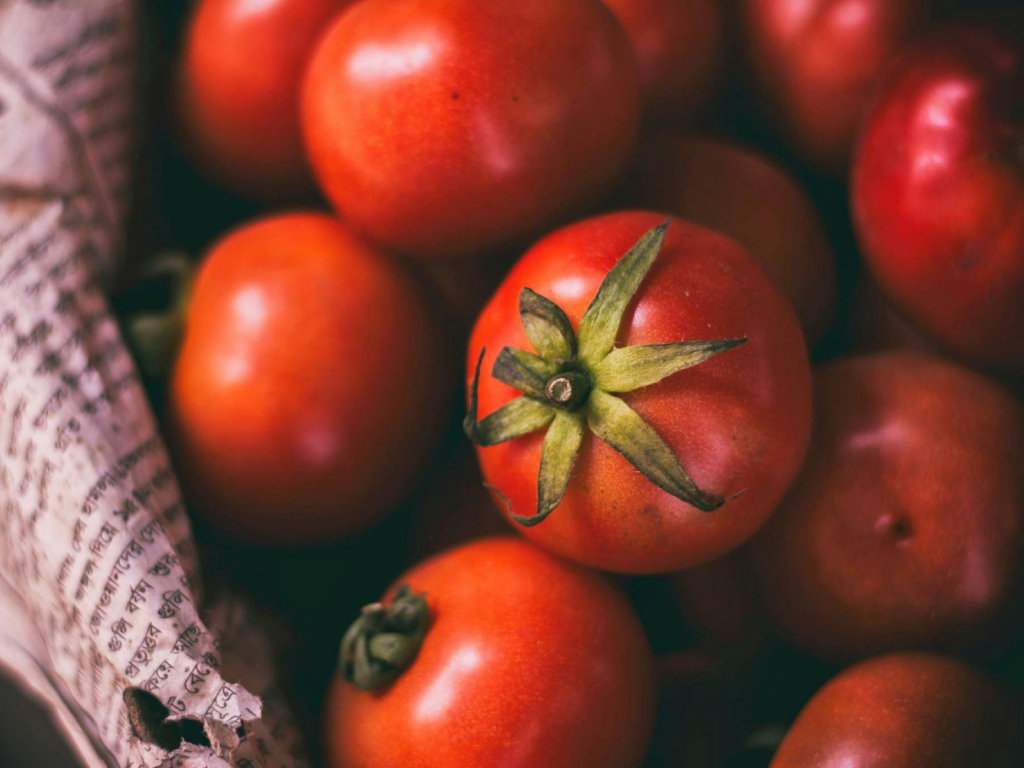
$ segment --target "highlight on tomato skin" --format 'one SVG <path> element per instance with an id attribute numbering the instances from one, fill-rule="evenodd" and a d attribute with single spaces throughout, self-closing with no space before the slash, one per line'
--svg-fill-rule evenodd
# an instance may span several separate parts
<path id="1" fill-rule="evenodd" d="M 791 307 L 744 248 L 722 236 L 674 219 L 665 231 L 663 247 L 626 309 L 614 345 L 629 358 L 628 348 L 704 341 L 708 348 L 732 340 L 698 364 L 620 396 L 586 394 L 569 417 L 537 422 L 533 432 L 496 444 L 477 444 L 482 471 L 498 502 L 521 522 L 539 510 L 538 479 L 551 431 L 584 415 L 586 422 L 569 465 L 568 482 L 556 507 L 519 530 L 534 542 L 562 556 L 602 569 L 628 573 L 658 573 L 691 567 L 723 555 L 747 539 L 768 518 L 800 467 L 810 434 L 810 375 L 802 332 Z M 589 305 L 620 259 L 665 220 L 658 213 L 622 212 L 593 218 L 563 228 L 536 244 L 515 266 L 477 321 L 468 349 L 467 385 L 471 391 L 479 357 L 483 354 L 478 383 L 479 414 L 485 421 L 522 394 L 490 373 L 512 348 L 528 355 L 538 352 L 526 332 L 521 314 L 526 289 L 564 311 L 567 326 L 578 332 L 581 355 L 586 335 L 580 323 Z M 669 464 L 644 470 L 607 442 L 614 430 L 599 439 L 590 429 L 605 430 L 608 408 L 662 445 L 658 455 L 668 450 Z M 649 479 L 662 471 L 679 473 L 698 507 Z"/>
<path id="2" fill-rule="evenodd" d="M 1024 462 L 1024 408 L 1000 385 L 942 358 L 920 352 L 892 351 L 841 359 L 822 366 L 815 372 L 815 426 L 807 462 L 778 510 L 745 550 L 754 574 L 752 584 L 776 631 L 801 649 L 827 660 L 843 662 L 890 651 L 924 648 L 974 655 L 998 654 L 1022 634 L 1019 598 L 1024 582 L 1019 553 L 1024 549 L 1024 482 L 1018 469 Z"/>
<path id="3" fill-rule="evenodd" d="M 868 270 L 887 298 L 913 325 L 952 354 L 987 368 L 1008 372 L 1024 371 L 1024 338 L 1018 331 L 1024 324 L 1024 154 L 1024 132 L 1020 118 L 1020 94 L 1024 88 L 1024 19 L 1017 15 L 1004 24 L 990 22 L 941 28 L 907 49 L 890 71 L 865 119 L 854 162 L 849 196 L 857 236 Z"/>
<path id="4" fill-rule="evenodd" d="M 323 543 L 361 531 L 402 502 L 424 470 L 446 417 L 450 382 L 445 345 L 439 323 L 404 266 L 359 241 L 343 223 L 320 213 L 293 213 L 273 216 L 242 226 L 214 245 L 201 266 L 194 285 L 184 340 L 172 377 L 168 407 L 171 444 L 177 468 L 204 519 L 232 540 L 276 546 Z"/>
<path id="5" fill-rule="evenodd" d="M 1020 701 L 981 672 L 952 658 L 924 653 L 905 653 L 876 657 L 845 670 L 826 684 L 805 706 L 783 740 L 771 764 L 772 768 L 805 768 L 810 765 L 883 765 L 889 768 L 952 768 L 969 765 L 973 768 L 1015 768 L 1024 760 L 1024 745 Z"/>
<path id="6" fill-rule="evenodd" d="M 314 185 L 305 157 L 299 123 L 299 89 L 302 73 L 320 35 L 334 18 L 356 0 L 200 0 L 191 15 L 175 76 L 175 116 L 184 149 L 200 170 L 213 181 L 247 197 L 270 200 L 290 199 L 313 191 Z"/>
<path id="7" fill-rule="evenodd" d="M 342 670 L 375 688 L 367 691 L 337 673 L 331 682 L 323 724 L 328 768 L 403 768 L 412 764 L 424 768 L 640 768 L 650 739 L 655 703 L 653 659 L 645 634 L 626 598 L 602 576 L 558 559 L 514 536 L 481 540 L 442 553 L 400 575 L 379 606 L 370 606 L 346 636 L 341 655 Z M 423 596 L 430 614 L 426 630 L 421 636 L 416 615 L 373 623 L 401 596 Z M 363 670 L 355 670 L 345 660 L 354 660 Z M 419 647 L 407 647 L 411 637 Z"/>
<path id="8" fill-rule="evenodd" d="M 629 42 L 611 12 L 597 0 L 449 0 L 365 0 L 338 19 L 321 40 L 303 79 L 302 120 L 306 147 L 319 184 L 342 218 L 365 236 L 390 251 L 426 260 L 486 258 L 492 250 L 537 236 L 596 203 L 618 181 L 636 144 L 640 121 L 640 94 L 636 65 Z"/>
<path id="9" fill-rule="evenodd" d="M 641 208 L 664 211 L 727 236 L 746 247 L 793 306 L 802 325 L 810 348 L 823 336 L 835 314 L 837 295 L 835 256 L 822 218 L 805 190 L 782 167 L 761 155 L 729 141 L 696 135 L 666 134 L 648 137 L 643 143 L 630 178 L 630 202 Z"/>

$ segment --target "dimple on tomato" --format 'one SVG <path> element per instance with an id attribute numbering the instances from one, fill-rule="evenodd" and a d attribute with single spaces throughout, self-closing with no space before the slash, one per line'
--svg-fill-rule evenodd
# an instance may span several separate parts
<path id="1" fill-rule="evenodd" d="M 304 137 L 316 175 L 327 196 L 348 223 L 380 245 L 402 253 L 427 258 L 468 256 L 541 232 L 601 196 L 626 165 L 638 132 L 640 103 L 638 76 L 629 42 L 609 10 L 595 0 L 365 0 L 344 14 L 326 33 L 307 70 L 302 95 Z"/>
<path id="2" fill-rule="evenodd" d="M 642 762 L 651 730 L 654 706 L 653 661 L 643 630 L 625 598 L 601 577 L 555 558 L 523 541 L 510 537 L 480 541 L 442 554 L 402 575 L 381 606 L 369 606 L 343 640 L 340 671 L 331 684 L 324 723 L 329 768 L 482 768 L 636 768 Z"/>
<path id="3" fill-rule="evenodd" d="M 1019 632 L 1018 599 L 1024 580 L 1019 558 L 1024 548 L 1024 411 L 1008 392 L 981 376 L 935 356 L 910 351 L 894 351 L 834 361 L 815 372 L 815 427 L 807 463 L 772 519 L 745 550 L 754 566 L 754 586 L 776 627 L 795 644 L 825 658 L 842 661 L 894 650 L 929 648 L 974 652 L 1001 648 Z"/>
<path id="4" fill-rule="evenodd" d="M 299 122 L 299 88 L 304 68 L 317 40 L 333 18 L 355 0 L 204 0 L 197 4 L 186 34 L 176 85 L 178 121 L 187 149 L 205 173 L 216 181 L 250 197 L 277 198 L 292 196 L 312 189 L 312 177 L 305 159 Z"/>
<path id="5" fill-rule="evenodd" d="M 624 211 L 569 225 L 538 243 L 516 265 L 478 319 L 469 346 L 470 415 L 466 427 L 476 443 L 484 477 L 530 539 L 563 556 L 604 569 L 635 573 L 677 570 L 711 560 L 739 545 L 765 521 L 794 477 L 804 456 L 810 429 L 810 375 L 802 332 L 791 307 L 744 249 L 727 238 L 677 220 L 666 226 L 658 214 Z"/>
<path id="6" fill-rule="evenodd" d="M 363 244 L 340 222 L 321 214 L 283 214 L 246 225 L 215 245 L 202 265 L 194 285 L 183 344 L 170 385 L 169 420 L 176 463 L 205 519 L 232 538 L 266 544 L 314 543 L 352 534 L 395 507 L 415 482 L 438 435 L 448 401 L 445 347 L 438 325 L 416 285 L 399 264 Z"/>

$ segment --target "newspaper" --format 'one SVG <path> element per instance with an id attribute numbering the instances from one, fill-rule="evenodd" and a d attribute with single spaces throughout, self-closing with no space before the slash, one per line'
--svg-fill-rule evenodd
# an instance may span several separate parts
<path id="1" fill-rule="evenodd" d="M 0 666 L 46 704 L 85 766 L 302 766 L 295 728 L 274 695 L 269 651 L 237 602 L 205 603 L 190 527 L 166 453 L 136 371 L 109 311 L 106 294 L 122 247 L 130 192 L 139 6 L 132 0 L 0 0 L 0 455 Z"/>

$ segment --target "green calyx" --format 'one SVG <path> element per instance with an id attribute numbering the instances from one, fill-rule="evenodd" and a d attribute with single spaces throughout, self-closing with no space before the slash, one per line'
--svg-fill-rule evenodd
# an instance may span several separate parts
<path id="1" fill-rule="evenodd" d="M 194 271 L 194 266 L 186 254 L 175 251 L 166 251 L 144 261 L 140 267 L 134 281 L 127 291 L 115 299 L 115 305 L 121 317 L 126 339 L 142 372 L 151 380 L 160 380 L 166 377 L 173 365 L 183 336 Z"/>
<path id="2" fill-rule="evenodd" d="M 618 348 L 614 346 L 625 311 L 663 246 L 670 220 L 643 235 L 608 274 L 582 318 L 577 334 L 561 307 L 526 287 L 520 294 L 520 312 L 524 329 L 535 352 L 506 347 L 500 351 L 491 371 L 492 377 L 524 393 L 481 421 L 477 421 L 479 376 L 484 354 L 481 349 L 469 395 L 469 410 L 463 425 L 466 433 L 477 446 L 489 447 L 546 428 L 538 479 L 538 508 L 533 516 L 510 515 L 516 522 L 529 527 L 540 523 L 560 504 L 570 480 L 575 460 L 588 429 L 615 449 L 656 486 L 702 511 L 714 511 L 725 501 L 698 488 L 662 437 L 617 395 L 650 385 L 745 343 L 746 339 L 688 341 Z"/>
<path id="3" fill-rule="evenodd" d="M 424 594 L 413 594 L 408 585 L 402 585 L 397 591 L 391 603 L 386 607 L 378 602 L 364 607 L 359 618 L 348 629 L 341 642 L 339 658 L 339 671 L 347 681 L 366 691 L 378 691 L 393 682 L 414 661 L 428 629 L 430 617 L 429 608 Z"/>

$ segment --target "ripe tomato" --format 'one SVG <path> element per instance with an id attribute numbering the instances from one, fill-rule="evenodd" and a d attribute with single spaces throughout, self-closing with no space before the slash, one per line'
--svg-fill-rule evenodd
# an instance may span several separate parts
<path id="1" fill-rule="evenodd" d="M 623 572 L 663 572 L 693 566 L 722 555 L 749 537 L 766 519 L 800 468 L 810 431 L 810 379 L 804 340 L 792 309 L 746 251 L 726 237 L 674 220 L 650 273 L 627 304 L 618 332 L 612 327 L 609 345 L 667 345 L 662 351 L 674 349 L 681 340 L 728 340 L 726 350 L 690 369 L 617 397 L 627 383 L 574 390 L 588 397 L 554 422 L 559 430 L 585 419 L 588 425 L 579 436 L 578 453 L 558 508 L 543 522 L 523 530 L 530 539 L 559 554 L 596 567 Z M 611 271 L 633 262 L 622 258 L 637 242 L 648 242 L 662 215 L 627 211 L 572 224 L 540 241 L 519 261 L 478 319 L 469 346 L 469 378 L 484 348 L 483 371 L 491 371 L 504 346 L 550 354 L 533 346 L 522 325 L 520 310 L 529 288 L 562 308 L 573 331 L 580 332 L 578 356 L 545 363 L 600 384 L 592 354 L 585 353 L 595 334 L 580 331 L 580 320 Z M 477 451 L 485 478 L 510 504 L 513 513 L 528 518 L 552 497 L 538 498 L 538 470 L 549 434 L 539 422 L 535 432 Z M 479 381 L 479 412 L 491 415 L 516 398 L 517 390 L 486 374 Z M 679 484 L 690 483 L 692 504 L 664 488 L 669 471 L 683 472 Z M 649 472 L 662 472 L 660 487 L 636 470 L 636 462 L 652 464 Z M 617 424 L 633 425 L 623 435 Z M 651 439 L 642 421 L 657 434 Z M 550 378 L 549 389 L 564 375 Z M 628 461 L 620 451 L 634 454 Z"/>
<path id="2" fill-rule="evenodd" d="M 805 159 L 832 172 L 845 172 L 859 122 L 872 91 L 889 60 L 925 21 L 931 0 L 808 0 L 800 3 L 789 0 L 742 0 L 741 13 L 752 72 L 766 111 Z"/>
<path id="3" fill-rule="evenodd" d="M 811 766 L 840 766 L 847 768 L 1013 768 L 1022 764 L 1019 707 L 1009 696 L 978 671 L 952 659 L 921 653 L 906 653 L 875 658 L 848 669 L 826 684 L 807 704 L 784 739 L 771 764 L 772 768 L 807 768 Z"/>
<path id="4" fill-rule="evenodd" d="M 408 492 L 424 464 L 444 416 L 447 394 L 440 332 L 413 282 L 399 266 L 361 243 L 339 222 L 319 214 L 290 214 L 265 219 L 236 230 L 212 248 L 196 277 L 183 344 L 171 383 L 170 418 L 176 458 L 186 482 L 210 523 L 235 538 L 269 544 L 311 542 L 355 532 L 393 507 Z"/>
<path id="5" fill-rule="evenodd" d="M 644 208 L 663 210 L 735 239 L 752 253 L 781 292 L 790 300 L 804 328 L 809 344 L 813 344 L 826 330 L 835 310 L 836 282 L 833 253 L 821 218 L 807 195 L 793 179 L 772 162 L 738 146 L 716 139 L 665 136 L 647 141 L 642 147 L 633 188 L 633 202 Z"/>
<path id="6" fill-rule="evenodd" d="M 953 351 L 989 366 L 1024 367 L 1024 300 L 1024 133 L 1019 112 L 1024 85 L 1024 37 L 988 28 L 952 28 L 933 35 L 908 52 L 895 67 L 866 120 L 854 167 L 851 203 L 866 262 L 881 288 L 918 327 Z"/>
<path id="7" fill-rule="evenodd" d="M 203 169 L 216 181 L 249 196 L 275 198 L 291 196 L 311 188 L 311 176 L 305 160 L 298 114 L 298 95 L 302 71 L 318 37 L 337 14 L 355 0 L 201 0 L 188 27 L 176 85 L 178 120 L 188 149 Z"/>
<path id="8" fill-rule="evenodd" d="M 470 544 L 438 556 L 404 574 L 397 582 L 425 595 L 430 620 L 418 652 L 390 685 L 371 693 L 335 676 L 329 695 L 325 719 L 328 765 L 332 768 L 482 768 L 636 768 L 643 758 L 653 722 L 654 692 L 651 653 L 641 627 L 626 600 L 602 578 L 554 558 L 518 539 L 496 538 Z M 388 668 L 374 654 L 373 630 L 365 633 L 376 670 Z"/>
<path id="9" fill-rule="evenodd" d="M 633 149 L 639 121 L 639 90 L 635 62 L 627 39 L 610 12 L 594 0 L 366 0 L 341 17 L 326 34 L 307 70 L 303 95 L 304 132 L 314 171 L 328 196 L 347 221 L 381 245 L 404 253 L 431 258 L 467 255 L 537 233 L 593 200 L 618 177 Z"/>
<path id="10" fill-rule="evenodd" d="M 821 368 L 815 380 L 815 429 L 807 463 L 783 504 L 749 548 L 762 601 L 782 631 L 797 644 L 827 658 L 844 659 L 913 647 L 974 648 L 1014 631 L 1009 618 L 1021 585 L 1020 556 L 1024 540 L 1024 412 L 1006 391 L 976 374 L 923 353 L 891 352 L 839 361 Z"/>
<path id="11" fill-rule="evenodd" d="M 613 12 L 629 37 L 638 64 L 644 111 L 650 117 L 680 121 L 692 119 L 710 99 L 720 81 L 725 57 L 725 20 L 720 0 L 603 0 Z"/>

